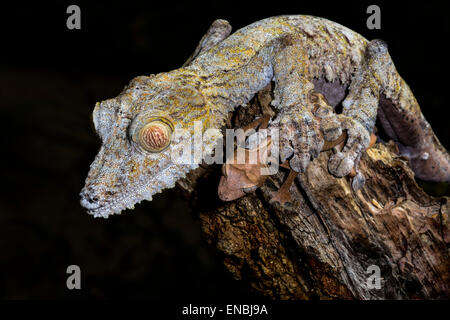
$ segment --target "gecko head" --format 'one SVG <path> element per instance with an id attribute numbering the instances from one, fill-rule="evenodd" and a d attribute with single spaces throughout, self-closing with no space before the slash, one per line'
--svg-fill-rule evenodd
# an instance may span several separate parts
<path id="1" fill-rule="evenodd" d="M 153 195 L 165 189 L 174 187 L 175 182 L 197 167 L 205 154 L 210 154 L 221 135 L 219 129 L 200 141 L 194 142 L 196 135 L 202 137 L 204 132 L 214 124 L 214 110 L 209 107 L 200 90 L 201 83 L 192 75 L 174 72 L 135 78 L 118 97 L 97 103 L 92 114 L 95 129 L 102 142 L 101 148 L 91 166 L 83 189 L 80 194 L 81 198 L 80 203 L 88 212 L 96 217 L 107 217 L 112 214 L 117 214 L 127 208 L 131 209 L 142 200 L 152 200 Z"/>

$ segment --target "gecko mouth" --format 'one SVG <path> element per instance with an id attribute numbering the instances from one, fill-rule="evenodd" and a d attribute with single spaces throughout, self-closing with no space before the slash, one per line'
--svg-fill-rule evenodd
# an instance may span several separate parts
<path id="1" fill-rule="evenodd" d="M 98 209 L 102 207 L 103 206 L 99 203 L 95 201 L 97 201 L 95 198 L 93 199 L 90 198 L 86 192 L 82 191 L 80 194 L 81 200 L 80 198 L 80 203 L 82 206 L 90 211 Z"/>
<path id="2" fill-rule="evenodd" d="M 121 213 L 124 209 L 133 209 L 135 204 L 141 202 L 145 198 L 139 199 L 130 192 L 125 193 L 120 195 L 114 195 L 113 198 L 100 200 L 96 197 L 92 197 L 90 193 L 84 189 L 80 194 L 81 199 L 80 200 L 80 205 L 87 209 L 87 213 L 94 216 L 95 218 L 98 217 L 108 218 L 108 216 Z"/>
<path id="3" fill-rule="evenodd" d="M 134 209 L 134 206 L 144 200 L 148 200 L 151 201 L 154 194 L 162 191 L 151 187 L 155 184 L 152 178 L 151 182 L 139 185 L 120 192 L 102 191 L 103 196 L 96 195 L 100 193 L 95 191 L 95 187 L 87 186 L 80 192 L 80 205 L 87 209 L 87 213 L 94 216 L 95 218 L 99 217 L 108 218 L 110 215 L 119 214 L 126 209 Z"/>
<path id="4" fill-rule="evenodd" d="M 153 195 L 158 193 L 165 189 L 173 188 L 178 180 L 184 177 L 190 171 L 199 165 L 191 166 L 180 166 L 172 165 L 167 167 L 157 175 L 147 176 L 138 183 L 128 187 L 124 190 L 119 192 L 100 190 L 94 184 L 85 186 L 80 193 L 80 205 L 87 209 L 88 214 L 98 217 L 108 218 L 110 215 L 119 214 L 126 209 L 134 209 L 134 206 L 144 200 L 151 201 Z"/>
<path id="5" fill-rule="evenodd" d="M 151 189 L 151 183 L 144 185 L 140 188 L 133 188 L 119 193 L 107 192 L 102 193 L 108 193 L 107 197 L 96 196 L 90 187 L 84 187 L 80 194 L 80 205 L 87 209 L 87 213 L 94 216 L 95 218 L 99 217 L 108 218 L 110 215 L 119 214 L 126 209 L 134 209 L 134 206 L 144 200 L 148 200 L 151 201 L 154 194 L 161 191 Z"/>

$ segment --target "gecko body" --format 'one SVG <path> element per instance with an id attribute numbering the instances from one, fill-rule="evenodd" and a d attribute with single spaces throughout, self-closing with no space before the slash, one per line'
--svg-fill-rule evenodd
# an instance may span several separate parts
<path id="1" fill-rule="evenodd" d="M 438 181 L 450 181 L 450 159 L 448 153 L 441 145 L 420 110 L 418 103 L 407 85 L 397 72 L 383 41 L 369 41 L 350 29 L 325 19 L 311 16 L 279 16 L 258 21 L 229 35 L 231 28 L 225 20 L 217 20 L 202 40 L 195 53 L 183 67 L 173 71 L 134 78 L 119 96 L 96 104 L 93 114 L 95 128 L 102 141 L 101 149 L 92 164 L 81 195 L 81 203 L 91 215 L 105 217 L 122 211 L 145 199 L 150 201 L 154 194 L 171 187 L 188 172 L 197 167 L 198 163 L 179 163 L 172 157 L 192 142 L 189 136 L 175 136 L 176 130 L 181 129 L 193 135 L 195 124 L 201 123 L 202 130 L 223 127 L 229 112 L 246 103 L 259 91 L 273 81 L 275 85 L 272 105 L 279 109 L 277 116 L 270 123 L 270 127 L 280 129 L 279 152 L 281 162 L 287 160 L 294 171 L 303 172 L 311 160 L 317 157 L 325 141 L 333 141 L 346 130 L 347 136 L 344 148 L 329 158 L 329 172 L 338 177 L 346 176 L 356 167 L 362 154 L 367 148 L 378 115 L 387 133 L 399 144 L 419 178 Z M 212 153 L 221 136 L 218 132 L 204 139 L 200 150 L 192 150 L 200 153 L 200 160 Z M 312 90 L 322 93 L 329 104 L 318 107 L 308 97 Z M 317 134 L 314 117 L 321 117 L 322 134 Z M 343 108 L 341 115 L 334 112 L 334 107 L 342 102 Z"/>

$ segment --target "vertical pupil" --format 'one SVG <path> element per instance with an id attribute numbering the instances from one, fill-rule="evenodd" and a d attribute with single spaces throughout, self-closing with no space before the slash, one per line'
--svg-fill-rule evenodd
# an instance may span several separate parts
<path id="1" fill-rule="evenodd" d="M 152 124 L 145 129 L 141 137 L 141 142 L 151 150 L 155 150 L 156 151 L 165 147 L 169 143 L 168 138 L 169 140 L 167 129 L 163 124 Z"/>
<path id="2" fill-rule="evenodd" d="M 148 134 L 146 136 L 148 144 L 152 146 L 159 147 L 163 145 L 164 143 L 164 133 L 162 132 L 162 128 L 161 128 L 157 126 L 153 126 L 148 130 Z"/>

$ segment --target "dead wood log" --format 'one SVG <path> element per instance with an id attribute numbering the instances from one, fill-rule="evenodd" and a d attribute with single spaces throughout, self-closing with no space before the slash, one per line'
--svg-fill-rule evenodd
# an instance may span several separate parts
<path id="1" fill-rule="evenodd" d="M 218 199 L 217 192 L 221 169 L 219 165 L 203 166 L 178 183 L 190 200 L 195 216 L 201 221 L 201 232 L 206 241 L 220 252 L 225 266 L 236 279 L 247 282 L 254 290 L 275 299 L 449 299 L 450 262 L 449 255 L 449 197 L 434 198 L 424 192 L 417 184 L 406 159 L 400 157 L 394 142 L 384 144 L 378 143 L 361 158 L 360 169 L 366 178 L 365 186 L 356 193 L 352 190 L 350 177 L 336 178 L 327 171 L 327 161 L 332 151 L 324 152 L 310 165 L 305 173 L 298 176 L 290 191 L 295 200 L 293 205 L 280 206 L 269 202 L 271 193 L 280 187 L 289 172 L 283 170 L 266 180 L 265 184 L 255 192 L 231 202 L 223 202 Z M 270 87 L 253 99 L 250 107 L 238 109 L 230 118 L 229 127 L 240 127 L 252 121 L 257 114 L 266 113 L 270 100 Z M 380 271 L 380 289 L 370 286 L 368 266 L 376 266 Z"/>

